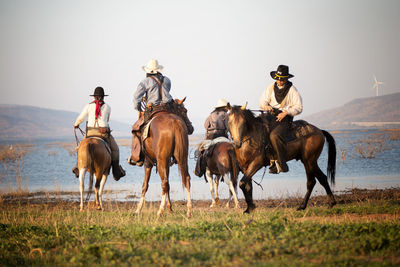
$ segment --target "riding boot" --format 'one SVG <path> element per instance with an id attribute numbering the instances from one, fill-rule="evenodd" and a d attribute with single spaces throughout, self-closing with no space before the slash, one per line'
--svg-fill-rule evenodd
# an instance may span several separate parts
<path id="1" fill-rule="evenodd" d="M 196 164 L 196 167 L 194 172 L 196 176 L 201 177 L 205 174 L 206 168 L 205 155 L 205 151 L 200 151 L 199 154 Z"/>
<path id="2" fill-rule="evenodd" d="M 269 166 L 269 173 L 274 174 L 278 174 L 278 172 L 277 167 L 275 163 L 273 163 L 273 164 Z"/>
<path id="3" fill-rule="evenodd" d="M 79 178 L 79 170 L 77 166 L 76 165 L 72 168 L 72 172 L 75 174 L 76 178 Z"/>
<path id="4" fill-rule="evenodd" d="M 119 161 L 113 161 L 112 164 L 112 169 L 114 180 L 117 181 L 121 178 L 125 176 L 126 174 L 125 170 L 123 169 L 121 165 L 119 165 Z"/>
<path id="5" fill-rule="evenodd" d="M 275 164 L 277 168 L 277 173 L 284 172 L 288 172 L 288 167 L 286 163 L 286 144 L 284 136 L 286 135 L 288 124 L 283 122 L 280 125 L 276 126 L 276 128 L 272 131 L 270 135 L 270 139 L 272 146 L 274 149 L 277 157 L 277 161 L 275 161 Z"/>
<path id="6" fill-rule="evenodd" d="M 132 143 L 132 152 L 129 163 L 132 165 L 142 166 L 144 162 L 144 158 L 143 154 L 141 150 L 141 143 L 139 137 L 135 134 L 133 134 Z"/>

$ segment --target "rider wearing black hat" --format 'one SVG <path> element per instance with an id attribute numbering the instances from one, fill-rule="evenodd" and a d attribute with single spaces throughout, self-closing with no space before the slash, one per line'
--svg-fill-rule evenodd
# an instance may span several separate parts
<path id="1" fill-rule="evenodd" d="M 110 117 L 111 109 L 109 105 L 104 102 L 104 97 L 109 95 L 104 95 L 104 89 L 101 87 L 96 87 L 93 94 L 94 101 L 86 105 L 76 120 L 73 128 L 78 128 L 80 123 L 84 121 L 86 117 L 88 118 L 87 122 L 86 137 L 94 136 L 103 138 L 109 145 L 111 150 L 112 166 L 113 175 L 115 180 L 118 180 L 126 174 L 121 165 L 119 165 L 119 149 L 117 144 L 111 133 L 108 123 Z M 73 173 L 79 178 L 79 171 L 76 165 L 73 169 Z"/>
<path id="2" fill-rule="evenodd" d="M 286 163 L 286 147 L 285 136 L 288 131 L 294 116 L 300 114 L 303 108 L 301 96 L 298 91 L 288 79 L 289 79 L 295 76 L 289 73 L 289 67 L 285 65 L 279 65 L 276 71 L 271 71 L 270 75 L 276 81 L 264 90 L 259 102 L 260 108 L 275 115 L 276 121 L 276 125 L 270 134 L 270 140 L 273 148 L 274 148 L 277 158 L 275 164 L 271 164 L 270 173 L 288 172 L 288 167 Z"/>

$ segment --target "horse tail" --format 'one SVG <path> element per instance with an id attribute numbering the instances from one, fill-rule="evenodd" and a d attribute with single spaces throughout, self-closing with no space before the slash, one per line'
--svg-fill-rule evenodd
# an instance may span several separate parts
<path id="1" fill-rule="evenodd" d="M 87 147 L 87 167 L 90 174 L 93 174 L 95 170 L 94 166 L 95 152 L 95 145 L 93 143 L 89 143 Z"/>
<path id="2" fill-rule="evenodd" d="M 328 143 L 328 158 L 327 173 L 328 179 L 330 179 L 331 186 L 335 184 L 336 162 L 336 146 L 335 141 L 332 135 L 328 132 L 324 130 L 322 130 L 323 133 Z"/>
<path id="3" fill-rule="evenodd" d="M 174 154 L 178 163 L 178 166 L 180 170 L 182 178 L 182 185 L 185 189 L 187 183 L 190 182 L 190 178 L 188 168 L 187 157 L 188 159 L 188 136 L 184 126 L 183 124 L 182 127 L 178 127 L 176 131 L 175 138 L 175 143 Z"/>
<path id="4" fill-rule="evenodd" d="M 231 179 L 234 178 L 235 178 L 235 183 L 237 183 L 239 172 L 238 162 L 236 158 L 235 152 L 231 149 L 229 149 L 228 152 L 230 160 L 231 168 Z"/>

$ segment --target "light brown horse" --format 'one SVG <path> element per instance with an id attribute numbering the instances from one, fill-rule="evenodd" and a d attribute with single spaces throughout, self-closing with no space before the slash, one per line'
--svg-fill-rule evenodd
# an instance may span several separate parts
<path id="1" fill-rule="evenodd" d="M 219 180 L 223 177 L 224 181 L 229 187 L 229 191 L 230 195 L 226 207 L 229 207 L 229 203 L 232 197 L 234 200 L 235 208 L 239 208 L 239 203 L 237 197 L 237 185 L 238 177 L 240 169 L 237 161 L 233 145 L 228 142 L 220 142 L 215 144 L 213 148 L 210 147 L 212 150 L 211 156 L 206 158 L 206 172 L 205 174 L 210 187 L 210 190 L 212 202 L 210 207 L 214 207 L 219 201 L 218 192 L 218 188 Z"/>
<path id="2" fill-rule="evenodd" d="M 181 174 L 183 187 L 185 187 L 187 195 L 187 216 L 190 218 L 192 207 L 190 192 L 190 178 L 188 170 L 188 130 L 184 121 L 178 116 L 172 113 L 166 112 L 158 112 L 150 124 L 148 137 L 143 142 L 143 151 L 145 151 L 145 160 L 144 164 L 145 170 L 145 175 L 142 188 L 141 198 L 136 210 L 137 215 L 141 212 L 144 203 L 152 168 L 156 166 L 158 172 L 161 179 L 162 193 L 161 203 L 157 215 L 159 216 L 164 212 L 166 203 L 170 211 L 172 211 L 171 201 L 170 200 L 169 169 L 171 164 L 177 163 Z M 183 100 L 176 102 L 183 106 Z M 132 164 L 129 158 L 128 162 Z M 187 110 L 182 107 L 183 110 Z"/>
<path id="3" fill-rule="evenodd" d="M 101 138 L 93 137 L 89 137 L 83 139 L 80 144 L 78 151 L 78 163 L 80 186 L 80 211 L 83 211 L 83 203 L 84 181 L 85 175 L 87 171 L 90 175 L 89 188 L 89 192 L 91 192 L 93 183 L 93 175 L 95 179 L 95 192 L 96 208 L 99 210 L 103 210 L 102 199 L 102 195 L 105 183 L 111 167 L 111 156 L 110 151 L 106 148 L 106 144 Z"/>
<path id="4" fill-rule="evenodd" d="M 251 111 L 246 109 L 246 105 L 240 106 L 229 107 L 228 124 L 228 128 L 234 141 L 236 156 L 240 165 L 244 175 L 240 182 L 240 187 L 244 193 L 247 205 L 246 213 L 252 211 L 255 207 L 252 194 L 252 176 L 261 168 L 268 165 L 273 157 L 266 148 L 268 144 L 268 134 L 263 120 L 259 117 L 255 117 Z M 309 124 L 309 133 L 303 137 L 295 139 L 287 143 L 287 159 L 290 160 L 294 159 L 301 160 L 305 168 L 307 177 L 307 191 L 303 201 L 298 208 L 298 210 L 305 209 L 317 179 L 321 185 L 325 188 L 326 192 L 329 197 L 329 207 L 335 206 L 336 202 L 329 185 L 327 176 L 321 170 L 318 165 L 317 161 L 322 151 L 326 138 L 328 145 L 328 160 L 327 173 L 331 183 L 334 184 L 335 180 L 336 156 L 336 147 L 334 138 L 327 132 Z"/>

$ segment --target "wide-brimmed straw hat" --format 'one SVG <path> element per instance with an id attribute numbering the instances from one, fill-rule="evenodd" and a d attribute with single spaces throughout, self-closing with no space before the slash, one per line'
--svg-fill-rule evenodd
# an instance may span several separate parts
<path id="1" fill-rule="evenodd" d="M 215 107 L 215 108 L 226 107 L 228 105 L 228 101 L 224 99 L 219 99 L 216 106 Z"/>
<path id="2" fill-rule="evenodd" d="M 289 79 L 295 76 L 289 73 L 289 67 L 285 65 L 279 65 L 277 69 L 277 71 L 271 71 L 270 74 L 273 79 L 282 81 L 285 80 Z"/>
<path id="3" fill-rule="evenodd" d="M 92 96 L 100 96 L 104 97 L 105 96 L 109 96 L 104 94 L 104 89 L 101 87 L 96 87 L 94 91 L 93 95 L 89 95 Z"/>
<path id="4" fill-rule="evenodd" d="M 155 59 L 151 59 L 147 64 L 147 65 L 142 67 L 143 70 L 147 73 L 151 74 L 155 74 L 162 71 L 163 70 L 163 66 L 158 64 L 158 61 Z"/>

